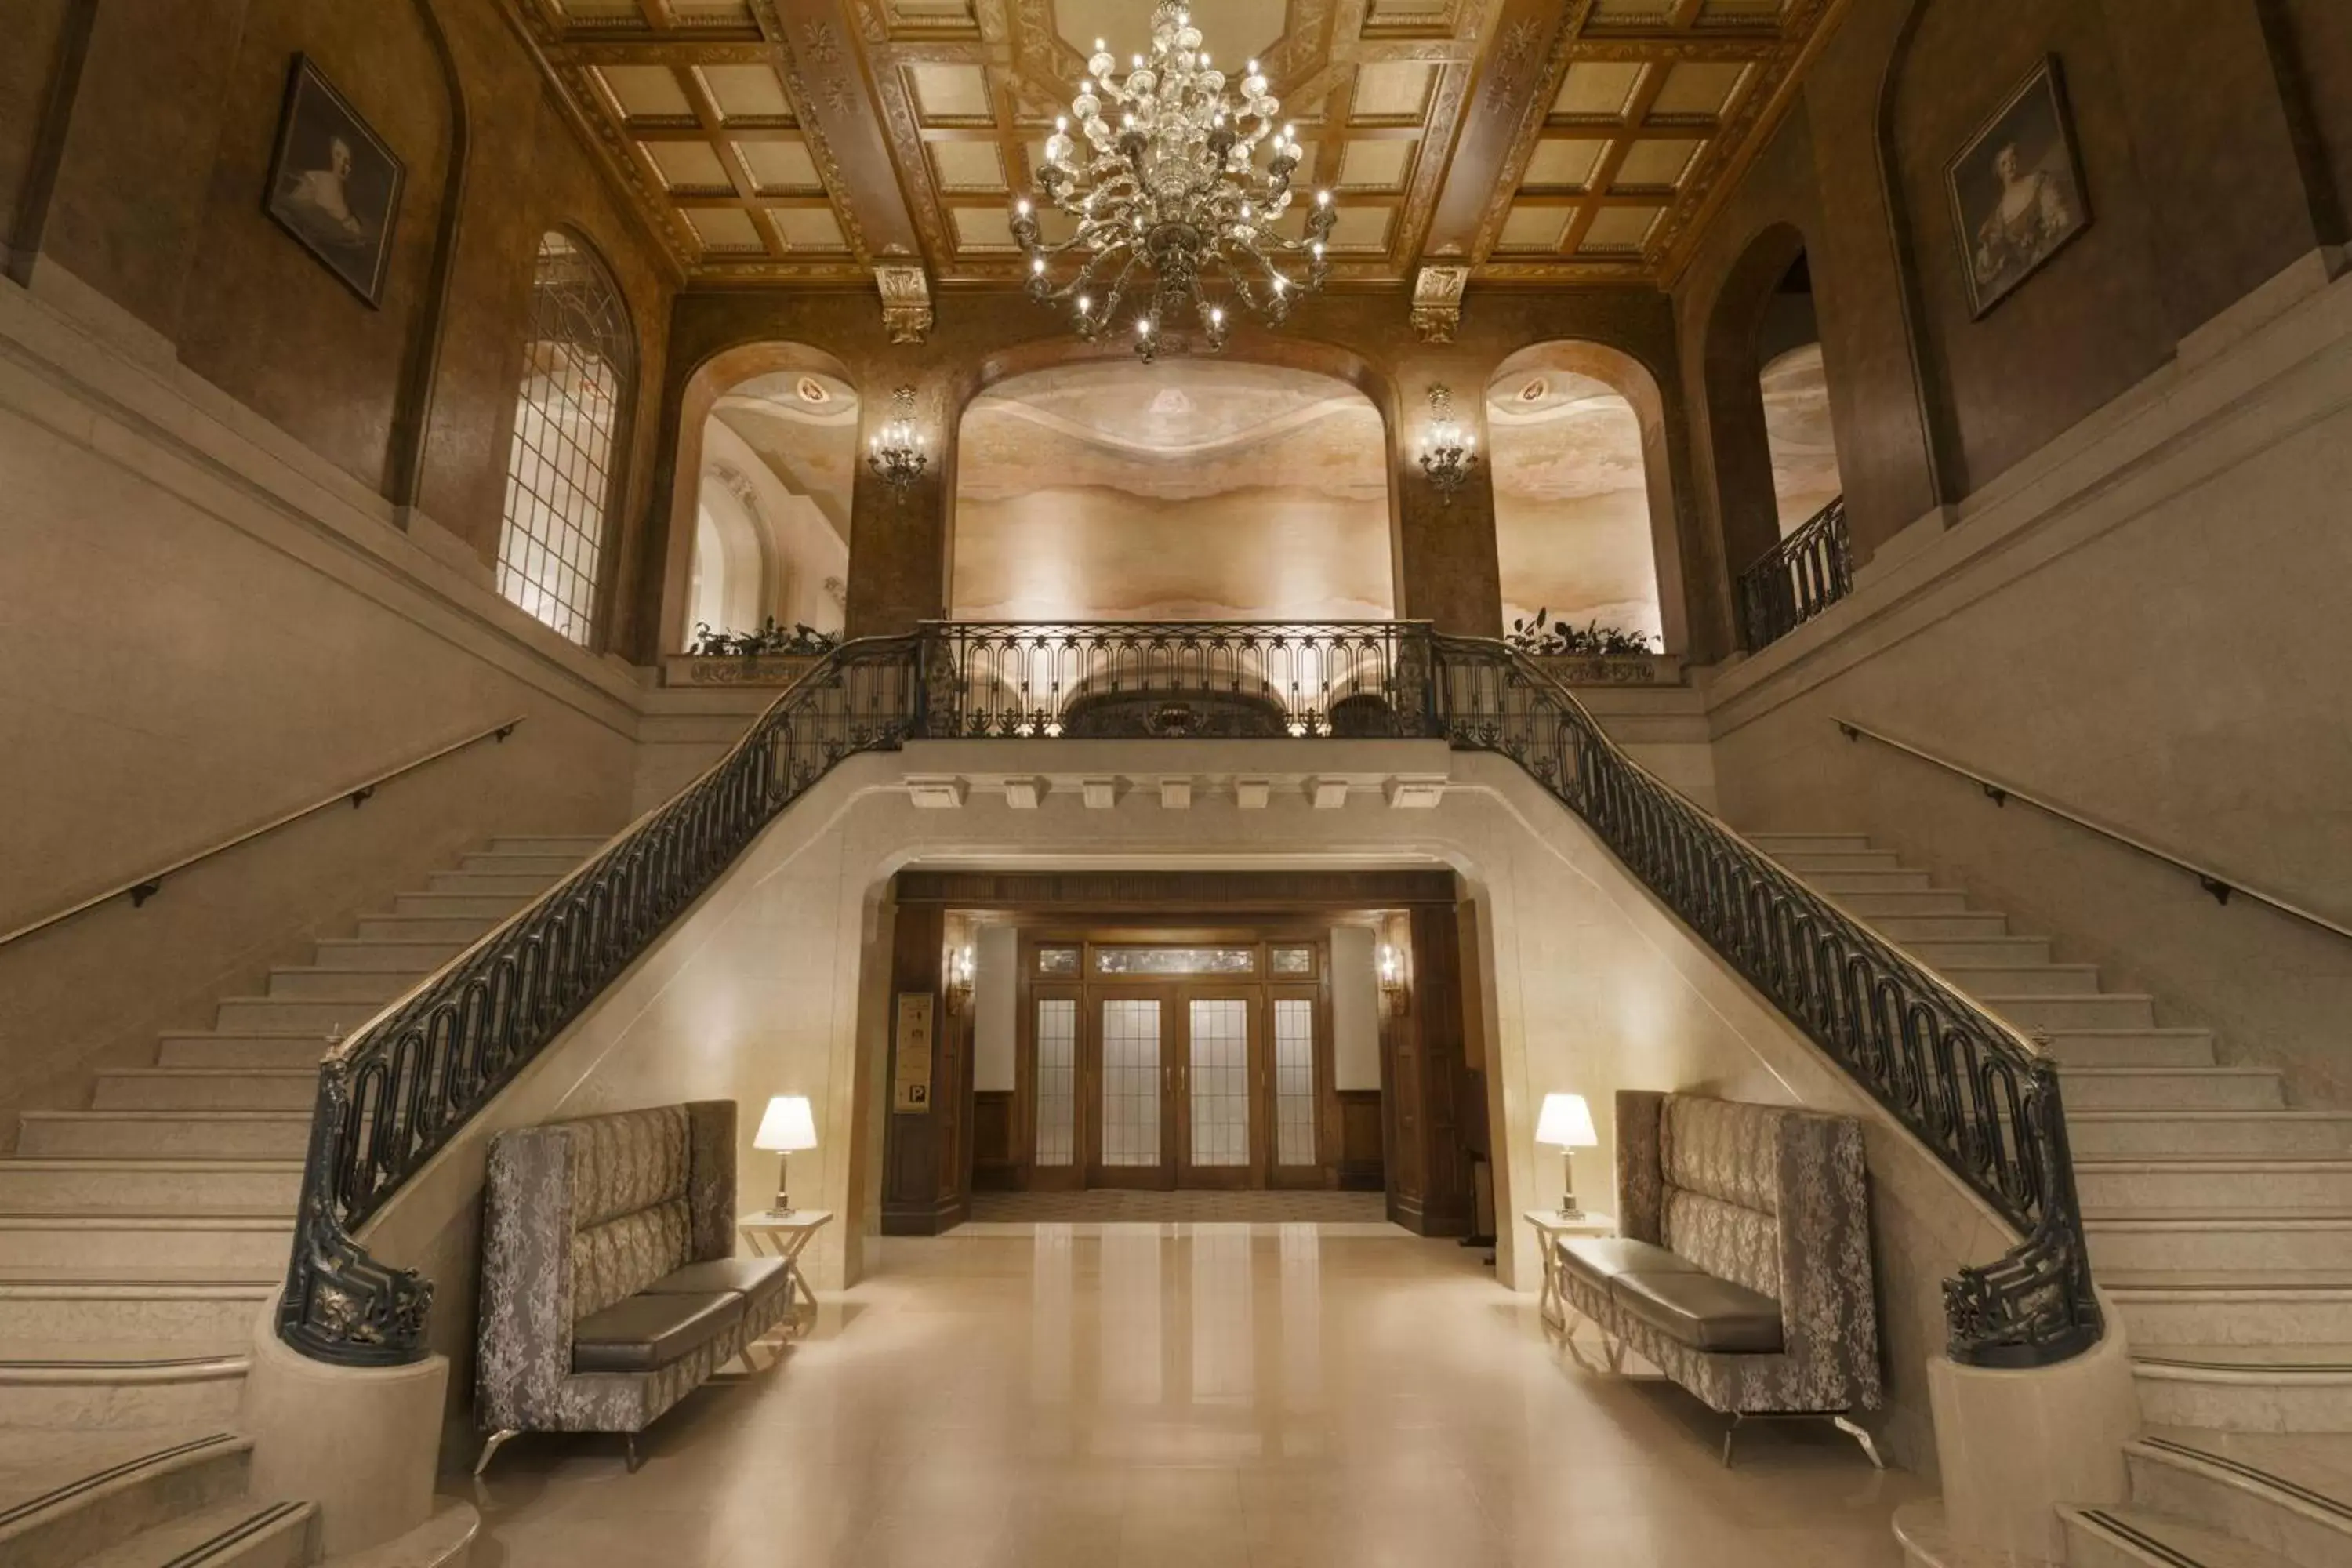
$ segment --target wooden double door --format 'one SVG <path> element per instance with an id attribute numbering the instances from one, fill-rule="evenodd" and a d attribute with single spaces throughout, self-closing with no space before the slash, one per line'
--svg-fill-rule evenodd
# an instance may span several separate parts
<path id="1" fill-rule="evenodd" d="M 1262 942 L 1252 954 L 1254 975 L 1152 978 L 1090 973 L 1066 982 L 1039 974 L 1027 989 L 1021 1070 L 1031 1188 L 1251 1188 L 1323 1186 L 1330 1177 L 1324 1144 L 1329 1079 L 1327 1016 L 1318 943 L 1312 973 L 1277 979 L 1262 973 L 1275 959 Z M 1100 962 L 1090 942 L 1079 950 L 1090 968 Z"/>

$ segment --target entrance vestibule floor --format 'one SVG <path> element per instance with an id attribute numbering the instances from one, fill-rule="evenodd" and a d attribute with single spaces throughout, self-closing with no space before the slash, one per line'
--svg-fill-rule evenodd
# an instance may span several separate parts
<path id="1" fill-rule="evenodd" d="M 509 1568 L 1325 1568 L 1592 1564 L 1622 1568 L 1895 1568 L 1890 1513 L 1933 1481 L 1870 1468 L 1849 1439 L 1806 1423 L 1745 1431 L 1737 1469 L 1718 1466 L 1719 1421 L 1675 1388 L 1606 1373 L 1596 1342 L 1549 1342 L 1530 1297 L 1502 1291 L 1477 1255 L 1446 1240 L 1355 1238 L 1299 1226 L 1110 1229 L 1102 1233 L 885 1241 L 876 1274 L 823 1305 L 817 1329 L 768 1371 L 693 1394 L 646 1436 L 640 1472 L 627 1475 L 618 1437 L 526 1436 L 501 1452 L 479 1496 L 485 1528 L 475 1561 Z"/>
<path id="2" fill-rule="evenodd" d="M 1386 1223 L 1385 1196 L 1382 1193 L 1326 1190 L 1157 1190 L 1096 1189 L 1063 1192 L 979 1192 L 971 1195 L 971 1225 L 1035 1223 L 1311 1223 L 1376 1226 Z"/>

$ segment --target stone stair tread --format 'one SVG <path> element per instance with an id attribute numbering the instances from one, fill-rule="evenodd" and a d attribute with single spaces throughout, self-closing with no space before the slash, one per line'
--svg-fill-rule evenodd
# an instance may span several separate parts
<path id="1" fill-rule="evenodd" d="M 86 1560 L 79 1568 L 173 1568 L 190 1563 L 235 1563 L 247 1560 L 247 1547 L 259 1549 L 268 1541 L 292 1532 L 309 1533 L 315 1506 L 301 1502 L 268 1502 L 247 1498 L 215 1505 L 160 1524 Z M 298 1555 L 290 1546 L 268 1561 L 291 1563 L 310 1560 L 308 1552 Z"/>
<path id="2" fill-rule="evenodd" d="M 2137 1269 L 2107 1268 L 2100 1269 L 2096 1279 L 2102 1288 L 2123 1292 L 2241 1292 L 2311 1290 L 2352 1292 L 2352 1268 L 2279 1269 Z"/>
<path id="3" fill-rule="evenodd" d="M 244 1361 L 249 1356 L 250 1340 L 242 1338 L 208 1344 L 180 1342 L 159 1343 L 146 1341 L 12 1342 L 0 1357 L 0 1367 L 17 1372 L 39 1368 L 101 1370 L 184 1367 Z"/>
<path id="4" fill-rule="evenodd" d="M 0 1230 L 74 1228 L 152 1230 L 160 1228 L 272 1231 L 290 1228 L 290 1217 L 191 1215 L 184 1210 L 153 1215 L 119 1213 L 67 1214 L 0 1210 Z"/>
<path id="5" fill-rule="evenodd" d="M 316 1079 L 316 1069 L 257 1067 L 217 1068 L 157 1067 L 103 1069 L 100 1076 L 120 1077 L 216 1079 L 233 1078 Z"/>
<path id="6" fill-rule="evenodd" d="M 2134 1345 L 2130 1355 L 2135 1363 L 2228 1373 L 2235 1372 L 2269 1376 L 2307 1375 L 2352 1383 L 2352 1343 L 2268 1343 L 2242 1345 L 2231 1344 Z"/>
<path id="7" fill-rule="evenodd" d="M 2291 1211 L 2227 1205 L 2189 1207 L 2109 1209 L 2084 1208 L 2084 1223 L 2100 1227 L 2141 1226 L 2162 1229 L 2226 1226 L 2238 1230 L 2336 1229 L 2352 1226 L 2352 1211 L 2302 1208 Z"/>
<path id="8" fill-rule="evenodd" d="M 2185 1152 L 2159 1155 L 2105 1154 L 2077 1155 L 2073 1163 L 2078 1173 L 2087 1167 L 2108 1173 L 2156 1171 L 2187 1168 L 2208 1173 L 2240 1172 L 2270 1172 L 2280 1173 L 2352 1171 L 2352 1156 L 2289 1155 L 2265 1156 L 2242 1153 L 2206 1153 Z"/>
<path id="9" fill-rule="evenodd" d="M 97 1172 L 119 1170 L 146 1173 L 183 1170 L 191 1173 L 282 1173 L 288 1171 L 299 1171 L 304 1163 L 300 1159 L 278 1160 L 245 1156 L 213 1159 L 181 1155 L 145 1157 L 122 1156 L 13 1155 L 0 1157 L 0 1171 L 17 1170 Z"/>
<path id="10" fill-rule="evenodd" d="M 0 1262 L 0 1294 L 13 1290 L 71 1289 L 251 1293 L 257 1291 L 266 1294 L 270 1285 L 224 1272 L 215 1265 L 142 1263 L 132 1264 L 75 1264 L 68 1274 L 54 1265 L 31 1265 Z"/>
<path id="11" fill-rule="evenodd" d="M 168 1466 L 175 1459 L 250 1452 L 251 1440 L 215 1426 L 185 1425 L 84 1430 L 0 1427 L 0 1544 L 22 1528 L 82 1503 L 93 1489 L 146 1468 Z"/>
<path id="12" fill-rule="evenodd" d="M 2207 1066 L 2170 1066 L 2149 1064 L 2126 1064 L 2122 1065 L 2065 1067 L 2062 1069 L 2070 1077 L 2100 1078 L 2125 1078 L 2152 1076 L 2201 1078 L 2216 1079 L 2240 1078 L 2275 1078 L 2280 1076 L 2276 1068 L 2227 1065 Z"/>
<path id="13" fill-rule="evenodd" d="M 2288 1560 L 2244 1540 L 2151 1510 L 2120 1504 L 2094 1508 L 2061 1508 L 2060 1514 L 2070 1524 L 2119 1548 L 2121 1556 L 2167 1568 L 2293 1568 Z"/>
<path id="14" fill-rule="evenodd" d="M 2352 1121 L 2352 1110 L 2311 1108 L 2197 1110 L 2185 1108 L 2145 1108 L 2077 1110 L 2070 1107 L 2065 1113 L 2070 1122 L 2079 1120 L 2137 1121 L 2195 1120 L 2201 1121 L 2258 1119 L 2275 1121 L 2314 1122 Z"/>
<path id="15" fill-rule="evenodd" d="M 2222 1431 L 2205 1428 L 2151 1426 L 2126 1447 L 2172 1457 L 2183 1455 L 2234 1469 L 2241 1467 L 2261 1473 L 2249 1480 L 2295 1495 L 2308 1507 L 2332 1517 L 2339 1528 L 2352 1532 L 2352 1433 L 2280 1433 Z"/>
<path id="16" fill-rule="evenodd" d="M 133 1121 L 177 1121 L 193 1120 L 206 1121 L 299 1121 L 307 1125 L 312 1114 L 308 1110 L 223 1110 L 217 1109 L 163 1110 L 129 1109 L 114 1110 L 28 1110 L 20 1114 L 23 1120 Z M 240 1073 L 246 1069 L 220 1069 Z"/>

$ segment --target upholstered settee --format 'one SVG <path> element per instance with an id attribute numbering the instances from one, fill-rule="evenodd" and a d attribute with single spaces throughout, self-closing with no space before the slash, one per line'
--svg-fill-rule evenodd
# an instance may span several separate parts
<path id="1" fill-rule="evenodd" d="M 488 1436 L 475 1470 L 479 1474 L 499 1445 L 521 1431 L 615 1432 L 628 1435 L 631 1468 L 637 1462 L 635 1436 L 784 1317 L 793 1307 L 790 1268 L 782 1259 L 735 1258 L 735 1104 L 708 1100 L 508 1131 L 492 1140 L 488 1163 L 476 1389 L 478 1425 Z"/>
<path id="2" fill-rule="evenodd" d="M 1879 1458 L 1866 1433 L 1845 1417 L 1880 1404 L 1882 1389 L 1862 1127 L 1853 1119 L 1688 1095 L 1620 1090 L 1615 1099 L 1619 1237 L 1560 1238 L 1559 1279 L 1566 1303 L 1601 1329 L 1614 1361 L 1629 1347 L 1716 1411 L 1735 1417 L 1801 1415 L 1830 1417 L 1858 1438 L 1874 1465 Z M 1723 1456 L 1730 1463 L 1733 1432 L 1726 1430 Z"/>

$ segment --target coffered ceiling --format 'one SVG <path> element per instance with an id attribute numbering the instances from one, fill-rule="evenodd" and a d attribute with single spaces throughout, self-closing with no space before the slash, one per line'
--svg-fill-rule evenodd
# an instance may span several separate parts
<path id="1" fill-rule="evenodd" d="M 1341 214 L 1331 239 L 1335 278 L 1343 282 L 1401 283 L 1424 263 L 1469 267 L 1472 281 L 1654 279 L 1673 273 L 1717 192 L 1753 145 L 1842 0 L 1191 0 L 1190 12 L 1221 60 L 1257 57 L 1307 148 L 1299 183 L 1332 188 Z M 697 280 L 836 282 L 868 278 L 876 266 L 920 264 L 934 285 L 1015 280 L 1020 260 L 1005 221 L 1097 37 L 1121 54 L 1144 47 L 1150 0 L 509 0 L 549 72 L 687 276 Z"/>

